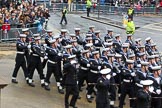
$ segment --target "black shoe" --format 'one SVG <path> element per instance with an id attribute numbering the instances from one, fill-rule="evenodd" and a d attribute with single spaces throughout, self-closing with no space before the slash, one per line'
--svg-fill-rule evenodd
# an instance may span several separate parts
<path id="1" fill-rule="evenodd" d="M 80 97 L 79 95 L 77 99 L 81 99 L 81 95 Z"/>
<path id="2" fill-rule="evenodd" d="M 64 93 L 63 89 L 59 89 L 58 87 L 58 91 L 60 94 L 64 94 Z"/>
<path id="3" fill-rule="evenodd" d="M 35 87 L 35 84 L 31 83 L 29 83 L 29 86 L 34 87 Z"/>
<path id="4" fill-rule="evenodd" d="M 90 103 L 92 103 L 92 98 L 87 98 L 87 101 Z"/>
<path id="5" fill-rule="evenodd" d="M 62 24 L 61 22 L 60 24 Z"/>
<path id="6" fill-rule="evenodd" d="M 44 86 L 45 90 L 50 91 L 50 89 L 49 85 L 46 85 Z"/>
<path id="7" fill-rule="evenodd" d="M 94 97 L 95 96 L 91 96 L 92 100 Z"/>
<path id="8" fill-rule="evenodd" d="M 70 106 L 73 108 L 79 108 L 77 106 L 69 105 Z"/>
<path id="9" fill-rule="evenodd" d="M 26 83 L 29 84 L 29 80 L 26 80 Z"/>
<path id="10" fill-rule="evenodd" d="M 41 87 L 45 87 L 45 86 L 44 82 L 42 85 L 41 83 Z"/>
<path id="11" fill-rule="evenodd" d="M 80 87 L 79 90 L 81 93 L 83 91 Z"/>
<path id="12" fill-rule="evenodd" d="M 18 81 L 16 79 L 12 79 L 11 82 L 17 84 L 18 84 Z"/>

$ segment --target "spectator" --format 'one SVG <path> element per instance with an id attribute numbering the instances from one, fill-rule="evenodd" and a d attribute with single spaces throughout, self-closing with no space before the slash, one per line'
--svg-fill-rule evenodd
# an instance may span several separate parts
<path id="1" fill-rule="evenodd" d="M 16 15 L 17 14 L 13 13 L 12 12 L 11 17 L 9 20 L 9 23 L 11 26 L 12 27 L 18 26 L 17 25 L 19 22 L 17 18 L 16 19 Z"/>
<path id="2" fill-rule="evenodd" d="M 4 22 L 3 20 L 3 16 L 0 12 L 0 31 L 1 29 L 1 28 Z"/>

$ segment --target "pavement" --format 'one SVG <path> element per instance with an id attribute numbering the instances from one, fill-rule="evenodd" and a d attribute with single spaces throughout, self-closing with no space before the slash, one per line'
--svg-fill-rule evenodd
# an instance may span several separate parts
<path id="1" fill-rule="evenodd" d="M 1 108 L 64 108 L 64 95 L 59 94 L 57 91 L 55 80 L 53 76 L 51 78 L 51 91 L 46 91 L 40 86 L 40 82 L 37 71 L 34 74 L 34 82 L 37 86 L 34 88 L 30 87 L 26 84 L 22 70 L 21 68 L 19 71 L 18 76 L 17 78 L 19 82 L 18 84 L 14 84 L 10 83 L 13 70 L 14 69 L 15 61 L 14 59 L 16 54 L 15 51 L 0 51 L 0 72 L 1 78 L 5 81 L 9 83 L 9 84 L 6 88 L 2 89 L 1 100 Z M 53 30 L 54 34 L 55 35 L 59 33 L 61 28 L 65 28 L 69 30 L 69 34 L 74 32 L 74 28 L 76 27 L 80 27 L 82 36 L 86 35 L 85 34 L 88 30 L 88 26 L 90 25 L 94 25 L 96 30 L 101 30 L 101 34 L 102 38 L 106 33 L 106 30 L 110 28 L 114 30 L 114 34 L 119 33 L 121 34 L 123 42 L 126 38 L 125 30 L 106 24 L 101 23 L 81 18 L 81 16 L 86 16 L 86 14 L 68 14 L 67 16 L 68 24 L 66 25 L 59 25 L 61 13 L 52 13 L 49 21 L 48 28 Z M 139 25 L 140 27 L 136 32 L 134 36 L 134 38 L 142 38 L 143 44 L 146 37 L 150 37 L 154 40 L 153 41 L 157 43 L 157 47 L 161 52 L 162 50 L 162 44 L 161 40 L 162 34 L 161 35 L 162 29 L 162 22 L 160 17 L 155 17 L 135 16 L 134 18 L 135 24 Z M 88 103 L 85 97 L 86 91 L 84 87 L 84 91 L 80 94 L 82 98 L 77 103 L 78 108 L 95 108 L 95 101 L 92 103 Z M 114 20 L 122 21 L 122 16 L 114 15 L 101 15 L 101 17 L 107 17 Z M 128 108 L 129 103 L 127 99 L 126 104 L 127 105 L 123 108 Z M 96 15 L 92 14 L 91 13 L 91 17 L 96 17 Z M 118 106 L 118 102 L 116 102 L 115 106 Z M 46 69 L 44 69 L 45 74 L 46 73 Z"/>

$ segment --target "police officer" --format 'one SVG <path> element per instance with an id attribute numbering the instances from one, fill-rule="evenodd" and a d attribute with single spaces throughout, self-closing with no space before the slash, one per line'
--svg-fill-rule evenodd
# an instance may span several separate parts
<path id="1" fill-rule="evenodd" d="M 67 24 L 67 19 L 66 18 L 67 10 L 65 5 L 62 11 L 62 17 L 60 23 L 61 25 L 63 20 L 65 21 L 65 24 Z"/>
<path id="2" fill-rule="evenodd" d="M 80 66 L 78 76 L 79 80 L 78 78 L 79 82 L 79 85 L 78 83 L 79 87 L 79 90 L 82 91 L 82 89 L 81 88 L 85 80 L 88 85 L 88 74 L 90 65 L 89 62 L 90 57 L 89 50 L 83 50 L 82 53 L 82 55 L 79 61 Z"/>
<path id="3" fill-rule="evenodd" d="M 150 69 L 152 69 L 153 75 L 148 78 L 149 79 L 153 81 L 153 91 L 151 95 L 152 96 L 151 107 L 152 108 L 161 108 L 162 107 L 161 98 L 157 98 L 162 96 L 161 95 L 162 93 L 161 92 L 162 88 L 161 90 L 162 84 L 162 78 L 160 77 L 161 73 L 161 66 L 154 66 Z"/>
<path id="4" fill-rule="evenodd" d="M 99 76 L 99 72 L 101 68 L 102 64 L 102 62 L 100 58 L 99 51 L 93 51 L 92 54 L 93 54 L 93 58 L 90 59 L 90 71 L 88 73 L 88 82 L 87 93 L 86 98 L 87 96 L 87 101 L 91 103 L 93 99 L 92 94 L 92 93 L 96 94 L 96 91 L 94 90 L 94 86 L 97 82 L 97 80 Z"/>
<path id="5" fill-rule="evenodd" d="M 133 5 L 132 3 L 131 5 L 127 12 L 129 18 L 130 17 L 131 17 L 133 21 L 133 18 L 134 12 Z"/>
<path id="6" fill-rule="evenodd" d="M 127 59 L 126 62 L 127 65 L 126 66 L 123 70 L 121 74 L 122 74 L 123 84 L 122 82 L 121 89 L 121 95 L 119 105 L 120 108 L 123 108 L 125 98 L 128 93 L 129 97 L 129 98 L 133 98 L 134 96 L 134 85 L 135 85 L 133 80 L 135 76 L 135 72 L 133 68 L 133 65 L 134 61 L 132 60 Z M 134 100 L 130 100 L 130 107 L 133 108 L 134 106 Z"/>
<path id="7" fill-rule="evenodd" d="M 106 34 L 105 38 L 104 36 L 104 40 L 106 43 L 108 39 L 113 39 L 113 31 L 114 30 L 111 29 L 107 30 L 108 34 Z"/>
<path id="8" fill-rule="evenodd" d="M 89 15 L 92 4 L 91 0 L 87 0 L 86 3 L 87 13 L 87 17 L 89 17 Z"/>
<path id="9" fill-rule="evenodd" d="M 96 101 L 96 108 L 110 108 L 109 97 L 108 92 L 110 84 L 110 81 L 107 75 L 111 72 L 111 69 L 107 68 L 105 69 L 103 69 L 100 71 L 101 77 L 98 78 L 96 86 L 97 90 Z"/>
<path id="10" fill-rule="evenodd" d="M 18 72 L 20 67 L 22 67 L 24 74 L 25 77 L 28 84 L 29 77 L 28 79 L 28 73 L 25 57 L 25 51 L 31 48 L 31 45 L 27 45 L 26 42 L 26 36 L 28 36 L 24 34 L 20 34 L 20 39 L 17 40 L 16 44 L 17 54 L 15 60 L 16 62 L 14 70 L 12 76 L 12 83 L 16 83 L 17 85 L 18 81 L 16 80 L 17 74 Z"/>
<path id="11" fill-rule="evenodd" d="M 135 32 L 135 25 L 132 19 L 132 17 L 128 17 L 128 22 L 126 28 L 126 34 L 134 34 Z"/>
<path id="12" fill-rule="evenodd" d="M 142 88 L 138 90 L 137 95 L 137 108 L 150 108 L 151 106 L 151 94 L 152 90 L 150 90 L 150 86 L 154 83 L 153 82 L 152 80 L 143 80 L 141 83 L 141 84 L 143 87 Z"/>
<path id="13" fill-rule="evenodd" d="M 62 57 L 62 54 L 58 52 L 57 47 L 57 43 L 55 39 L 54 39 L 50 41 L 51 45 L 51 47 L 47 48 L 46 51 L 48 55 L 47 71 L 46 77 L 45 80 L 45 90 L 49 90 L 48 91 L 50 90 L 49 83 L 51 81 L 49 81 L 52 74 L 53 73 L 55 77 L 58 89 L 58 91 L 60 94 L 64 94 L 63 88 L 62 88 L 60 79 L 60 75 L 59 70 L 58 61 L 61 61 Z"/>
<path id="14" fill-rule="evenodd" d="M 41 57 L 45 58 L 46 60 L 47 58 L 47 57 L 43 51 L 42 52 L 40 41 L 40 34 L 33 34 L 33 35 L 35 42 L 32 42 L 31 50 L 32 50 L 30 57 L 29 72 L 29 86 L 34 87 L 36 86 L 33 84 L 33 80 L 32 80 L 35 69 L 37 69 L 39 76 L 40 76 L 41 84 L 42 88 L 44 85 L 44 80 L 43 67 L 41 61 Z"/>
<path id="15" fill-rule="evenodd" d="M 70 62 L 65 63 L 64 66 L 64 74 L 66 74 L 65 83 L 66 88 L 65 101 L 65 108 L 69 108 L 69 106 L 74 107 L 72 108 L 77 108 L 76 106 L 76 102 L 79 95 L 79 93 L 77 81 L 77 76 L 76 71 L 77 73 L 76 67 L 76 63 L 77 63 L 75 59 L 76 56 L 74 55 L 72 55 L 68 57 L 69 61 Z M 69 105 L 69 100 L 68 102 L 70 94 L 72 94 L 72 97 L 70 103 Z"/>

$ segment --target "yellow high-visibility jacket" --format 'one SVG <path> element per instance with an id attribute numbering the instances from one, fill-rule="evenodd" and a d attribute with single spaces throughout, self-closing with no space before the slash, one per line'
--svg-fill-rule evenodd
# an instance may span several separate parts
<path id="1" fill-rule="evenodd" d="M 135 25 L 133 21 L 131 21 L 127 23 L 126 29 L 126 33 L 129 34 L 134 34 L 135 30 Z"/>

